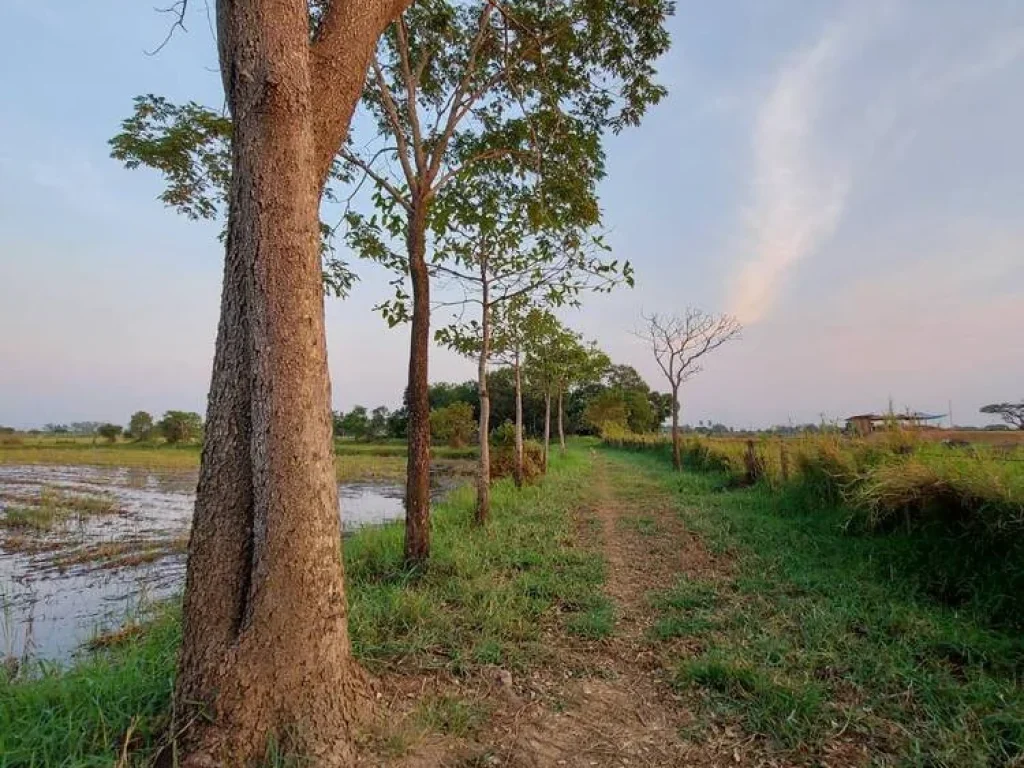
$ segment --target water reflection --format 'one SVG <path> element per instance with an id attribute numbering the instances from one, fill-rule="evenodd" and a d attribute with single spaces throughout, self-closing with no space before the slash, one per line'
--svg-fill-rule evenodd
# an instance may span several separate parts
<path id="1" fill-rule="evenodd" d="M 191 521 L 197 475 L 196 470 L 157 470 L 137 468 L 34 466 L 0 466 L 0 519 L 12 509 L 38 503 L 42 491 L 63 495 L 62 499 L 112 498 L 114 511 L 74 517 L 47 530 L 0 528 L 0 655 L 64 661 L 97 633 L 116 628 L 146 605 L 179 592 L 184 580 L 184 550 Z M 338 486 L 345 534 L 368 525 L 400 519 L 404 516 L 403 489 L 395 484 L 353 483 Z"/>

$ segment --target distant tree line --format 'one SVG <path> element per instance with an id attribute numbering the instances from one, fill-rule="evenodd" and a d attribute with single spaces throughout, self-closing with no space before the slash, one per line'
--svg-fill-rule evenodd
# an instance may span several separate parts
<path id="1" fill-rule="evenodd" d="M 101 437 L 113 444 L 120 436 L 137 441 L 145 441 L 161 438 L 168 444 L 180 444 L 202 441 L 204 426 L 202 418 L 198 413 L 186 411 L 168 410 L 158 422 L 147 411 L 138 411 L 132 414 L 126 427 L 112 423 L 88 421 L 67 424 L 55 423 L 47 423 L 40 432 L 51 435 L 86 436 Z"/>
<path id="2" fill-rule="evenodd" d="M 596 435 L 603 429 L 614 426 L 640 433 L 656 431 L 671 414 L 671 395 L 653 391 L 633 367 L 626 365 L 610 365 L 597 382 L 571 388 L 566 394 L 564 404 L 564 426 L 567 434 Z M 435 441 L 465 444 L 475 439 L 480 407 L 478 384 L 474 379 L 461 382 L 436 382 L 428 387 L 432 434 Z M 347 412 L 334 412 L 334 437 L 365 441 L 388 439 L 402 440 L 407 437 L 408 413 L 405 405 L 392 410 L 382 405 L 370 410 L 365 406 L 357 405 Z M 488 373 L 487 381 L 490 404 L 490 434 L 515 421 L 515 391 L 514 372 L 511 367 L 502 367 Z M 542 388 L 525 386 L 522 393 L 523 425 L 527 436 L 538 438 L 543 434 L 545 419 L 545 394 Z"/>

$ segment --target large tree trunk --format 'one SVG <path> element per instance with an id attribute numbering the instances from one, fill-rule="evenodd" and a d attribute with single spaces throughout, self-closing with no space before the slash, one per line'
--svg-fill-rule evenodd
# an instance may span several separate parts
<path id="1" fill-rule="evenodd" d="M 542 471 L 546 473 L 548 465 L 548 460 L 550 445 L 551 406 L 551 395 L 549 391 L 545 391 L 545 406 L 544 429 L 544 441 L 543 454 Z"/>
<path id="2" fill-rule="evenodd" d="M 222 302 L 183 603 L 183 637 L 174 694 L 174 733 L 177 764 L 188 766 L 250 766 L 263 762 L 271 739 L 317 768 L 351 764 L 353 728 L 370 706 L 366 677 L 351 659 L 342 571 L 337 486 L 334 470 L 319 245 L 319 200 L 330 161 L 344 137 L 374 45 L 391 12 L 381 3 L 331 6 L 336 18 L 316 48 L 309 46 L 308 4 L 302 0 L 220 0 L 217 10 L 221 67 L 233 120 L 232 173 Z M 331 95 L 314 99 L 314 81 L 331 80 Z M 340 48 L 343 62 L 329 57 Z"/>
<path id="3" fill-rule="evenodd" d="M 672 438 L 672 454 L 673 466 L 676 471 L 681 470 L 681 451 L 678 418 L 679 418 L 678 386 L 672 388 L 672 428 L 671 432 Z"/>
<path id="4" fill-rule="evenodd" d="M 430 313 L 430 284 L 426 256 L 426 202 L 415 198 L 408 219 L 408 256 L 413 295 L 413 305 L 408 383 L 408 463 L 407 468 L 405 560 L 409 566 L 423 565 L 429 557 L 430 541 L 430 414 L 428 391 L 428 369 Z"/>
<path id="5" fill-rule="evenodd" d="M 558 399 L 557 403 L 558 413 L 558 429 L 560 446 L 560 450 L 564 452 L 566 448 L 564 425 L 563 391 L 560 389 L 558 393 Z"/>
<path id="6" fill-rule="evenodd" d="M 475 515 L 476 522 L 482 524 L 486 522 L 490 509 L 490 480 L 489 429 L 490 403 L 487 378 L 487 367 L 490 339 L 490 313 L 488 283 L 486 277 L 486 262 L 482 261 L 481 267 L 482 283 L 481 344 L 478 362 L 479 420 L 478 436 L 479 448 L 479 463 L 477 483 L 477 495 Z"/>
<path id="7" fill-rule="evenodd" d="M 518 350 L 516 350 L 514 360 L 515 410 L 515 422 L 514 467 L 513 474 L 516 487 L 522 487 L 524 480 L 524 454 L 523 421 L 522 388 L 520 359 Z"/>

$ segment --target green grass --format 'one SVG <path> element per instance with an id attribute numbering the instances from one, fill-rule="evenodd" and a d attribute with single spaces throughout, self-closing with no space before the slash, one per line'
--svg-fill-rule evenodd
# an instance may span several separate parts
<path id="1" fill-rule="evenodd" d="M 613 632 L 615 623 L 615 611 L 611 601 L 602 595 L 596 595 L 577 613 L 568 619 L 567 628 L 570 634 L 589 639 L 599 639 L 607 637 Z"/>
<path id="2" fill-rule="evenodd" d="M 336 456 L 345 456 L 407 457 L 407 443 L 403 440 L 390 440 L 371 442 L 364 442 L 351 440 L 335 439 L 334 443 Z M 476 446 L 471 445 L 456 448 L 444 445 L 433 445 L 431 449 L 431 456 L 436 459 L 475 459 L 478 455 L 478 450 Z"/>
<path id="3" fill-rule="evenodd" d="M 463 737 L 469 736 L 484 723 L 488 714 L 488 708 L 480 703 L 453 696 L 444 696 L 430 695 L 420 700 L 417 704 L 414 719 L 428 730 Z"/>
<path id="4" fill-rule="evenodd" d="M 581 454 L 571 452 L 554 464 L 547 480 L 517 492 L 509 480 L 496 483 L 492 491 L 492 519 L 482 531 L 471 522 L 473 490 L 459 489 L 434 510 L 432 529 L 432 555 L 429 567 L 423 574 L 410 574 L 402 564 L 403 526 L 393 525 L 367 530 L 346 541 L 346 575 L 350 592 L 350 628 L 356 650 L 366 663 L 405 661 L 428 667 L 442 666 L 457 670 L 480 659 L 512 667 L 521 666 L 539 652 L 539 621 L 546 614 L 572 615 L 591 608 L 605 573 L 600 556 L 574 547 L 570 511 L 581 503 L 591 465 Z"/>
<path id="5" fill-rule="evenodd" d="M 473 495 L 469 489 L 458 490 L 434 510 L 432 521 L 432 558 L 428 570 L 412 574 L 402 566 L 402 526 L 394 525 L 360 531 L 345 540 L 346 588 L 350 604 L 350 632 L 356 656 L 370 669 L 444 670 L 460 675 L 484 663 L 522 671 L 546 655 L 540 638 L 543 626 L 593 625 L 587 632 L 598 636 L 611 619 L 600 590 L 605 574 L 600 556 L 575 547 L 572 512 L 584 503 L 593 466 L 583 451 L 572 451 L 554 458 L 547 479 L 517 492 L 509 481 L 496 482 L 492 492 L 492 519 L 485 529 L 472 525 Z M 69 670 L 46 669 L 41 676 L 18 681 L 0 680 L 0 766 L 108 766 L 114 763 L 124 735 L 130 728 L 144 746 L 166 721 L 179 636 L 178 618 L 172 614 L 160 618 L 150 630 L 105 653 L 87 658 Z M 469 732 L 480 717 L 475 704 L 439 700 L 422 704 L 422 722 L 452 733 Z"/>
<path id="6" fill-rule="evenodd" d="M 13 683 L 0 680 L 0 767 L 27 766 L 108 767 L 115 763 L 127 732 L 144 742 L 151 740 L 165 724 L 172 687 L 174 655 L 181 638 L 177 615 L 169 612 L 154 620 L 145 634 L 110 653 L 95 654 L 87 661 L 69 670 L 50 669 L 28 682 Z"/>
<path id="7" fill-rule="evenodd" d="M 847 509 L 821 507 L 808 514 L 784 507 L 785 497 L 765 487 L 725 491 L 726 479 L 715 474 L 673 473 L 661 456 L 612 453 L 616 465 L 629 467 L 613 476 L 629 495 L 671 493 L 684 523 L 731 564 L 725 573 L 703 579 L 682 578 L 674 587 L 650 597 L 661 618 L 652 633 L 656 641 L 686 634 L 707 650 L 694 656 L 670 656 L 667 665 L 678 688 L 697 693 L 696 704 L 705 717 L 732 719 L 797 760 L 813 763 L 821 745 L 840 734 L 864 744 L 878 763 L 923 766 L 1004 766 L 1024 756 L 1024 642 L 1018 632 L 992 627 L 983 611 L 955 610 L 939 602 L 898 566 L 917 543 L 907 536 L 856 536 L 846 532 Z"/>

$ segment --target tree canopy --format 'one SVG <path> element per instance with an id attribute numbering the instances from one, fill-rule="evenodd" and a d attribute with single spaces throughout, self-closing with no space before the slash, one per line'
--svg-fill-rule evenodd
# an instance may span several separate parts
<path id="1" fill-rule="evenodd" d="M 989 404 L 979 409 L 981 413 L 996 415 L 1000 416 L 1005 422 L 1019 429 L 1024 430 L 1024 401 L 1016 403 L 1009 402 Z"/>

